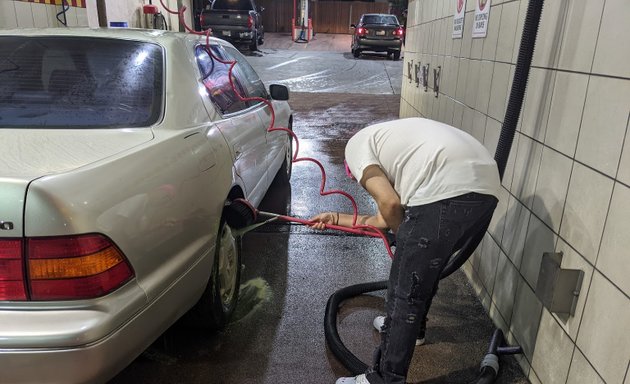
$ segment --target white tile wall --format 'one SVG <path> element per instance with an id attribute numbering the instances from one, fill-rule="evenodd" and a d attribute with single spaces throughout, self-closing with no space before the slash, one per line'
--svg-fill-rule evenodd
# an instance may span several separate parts
<path id="1" fill-rule="evenodd" d="M 490 97 L 491 89 L 491 84 L 493 76 L 494 68 L 494 61 L 481 61 L 480 66 L 479 80 L 476 91 L 477 95 L 475 105 L 475 109 L 485 114 L 488 114 L 488 109 Z"/>
<path id="2" fill-rule="evenodd" d="M 610 207 L 604 230 L 600 252 L 597 260 L 596 267 L 600 271 L 624 292 L 630 296 L 630 262 L 619 262 L 620 256 L 627 255 L 630 249 L 630 231 L 628 227 L 630 223 L 630 188 L 620 183 L 616 183 L 614 189 Z"/>
<path id="3" fill-rule="evenodd" d="M 493 291 L 492 299 L 502 318 L 508 325 L 511 321 L 517 287 L 518 281 L 518 270 L 504 252 L 500 251 L 497 266 L 497 276 L 501 276 L 501 288 Z M 507 329 L 508 327 L 503 326 L 502 329 Z"/>
<path id="4" fill-rule="evenodd" d="M 564 72 L 557 72 L 552 97 L 550 113 L 547 125 L 545 140 L 545 144 L 559 151 L 568 156 L 573 157 L 576 149 L 578 134 L 581 123 L 589 75 Z"/>
<path id="5" fill-rule="evenodd" d="M 578 348 L 576 348 L 573 357 L 571 364 L 568 378 L 567 383 L 578 383 L 601 384 L 606 384 L 597 373 Z"/>
<path id="6" fill-rule="evenodd" d="M 17 26 L 20 28 L 31 28 L 35 27 L 32 10 L 32 4 L 26 2 L 16 1 L 12 3 L 14 3 L 17 19 Z"/>
<path id="7" fill-rule="evenodd" d="M 510 64 L 496 62 L 494 66 L 494 70 L 491 82 L 490 99 L 488 109 L 488 115 L 497 120 L 502 122 L 505 116 L 506 105 L 508 92 L 508 87 L 510 68 Z"/>
<path id="8" fill-rule="evenodd" d="M 542 304 L 536 297 L 534 292 L 524 280 L 519 278 L 518 286 L 510 330 L 514 335 L 519 344 L 523 349 L 525 357 L 531 362 L 536 343 L 536 338 L 538 331 L 542 309 Z"/>
<path id="9" fill-rule="evenodd" d="M 626 134 L 624 147 L 617 176 L 617 179 L 627 185 L 630 185 L 630 135 L 627 133 L 630 129 L 630 115 L 629 118 L 628 125 L 626 129 Z"/>
<path id="10" fill-rule="evenodd" d="M 602 274 L 595 273 L 590 287 L 582 322 L 578 334 L 577 345 L 594 367 L 607 383 L 621 383 L 624 379 L 630 354 L 630 332 L 628 332 L 628 324 L 630 324 L 630 305 L 628 305 L 628 297 L 611 284 Z"/>
<path id="11" fill-rule="evenodd" d="M 558 233 L 564 207 L 573 161 L 572 159 L 553 150 L 547 147 L 543 148 L 540 170 L 538 175 L 533 206 L 533 212 L 547 225 L 553 230 Z"/>
<path id="12" fill-rule="evenodd" d="M 515 160 L 514 175 L 511 188 L 511 192 L 516 196 L 530 209 L 534 199 L 535 188 L 542 152 L 543 145 L 526 136 L 517 134 L 519 137 L 518 147 Z"/>
<path id="13" fill-rule="evenodd" d="M 628 32 L 628 20 L 630 20 L 630 7 L 627 0 L 607 0 L 605 4 L 597 45 L 593 67 L 593 72 L 616 76 L 620 76 L 630 78 L 630 35 Z"/>
<path id="14" fill-rule="evenodd" d="M 577 146 L 576 159 L 612 177 L 616 175 L 620 157 L 630 109 L 630 80 L 625 80 L 595 76 L 590 76 L 584 113 Z"/>
<path id="15" fill-rule="evenodd" d="M 50 27 L 48 19 L 48 9 L 55 8 L 45 4 L 41 4 L 33 3 L 31 5 L 31 9 L 33 20 L 34 26 L 39 27 Z"/>
<path id="16" fill-rule="evenodd" d="M 571 177 L 567 199 L 560 230 L 560 235 L 591 263 L 595 264 L 597 252 L 600 242 L 613 187 L 613 181 L 606 177 L 578 163 L 575 163 Z"/>
<path id="17" fill-rule="evenodd" d="M 484 256 L 479 258 L 478 273 L 482 283 L 488 293 L 492 296 L 495 280 L 496 272 L 500 250 L 497 244 L 489 234 L 487 234 L 481 246 L 481 255 Z"/>
<path id="18" fill-rule="evenodd" d="M 555 250 L 562 253 L 562 259 L 561 268 L 566 269 L 574 269 L 584 271 L 583 281 L 580 287 L 580 291 L 577 302 L 574 316 L 554 314 L 559 323 L 564 329 L 567 334 L 574 340 L 576 340 L 584 308 L 588 295 L 590 284 L 594 270 L 593 266 L 567 244 L 564 240 L 560 239 Z"/>
<path id="19" fill-rule="evenodd" d="M 629 360 L 630 308 L 627 251 L 630 246 L 627 228 L 630 214 L 630 70 L 630 4 L 626 0 L 546 1 L 525 101 L 502 184 L 501 198 L 487 236 L 464 269 L 480 299 L 495 323 L 504 330 L 510 343 L 522 345 L 526 353 L 517 359 L 532 383 L 630 383 Z M 426 54 L 421 59 L 434 65 L 443 62 L 442 94 L 438 100 L 414 87 L 404 88 L 402 96 L 413 104 L 406 107 L 412 115 L 416 110 L 452 124 L 470 133 L 494 153 L 514 73 L 528 0 L 493 0 L 488 37 L 480 39 L 471 39 L 474 0 L 468 0 L 463 39 L 451 39 L 453 2 L 411 0 L 426 24 L 417 29 L 421 37 L 415 49 Z M 543 251 L 563 252 L 562 268 L 584 270 L 584 278 L 574 316 L 545 313 L 541 320 L 542 305 L 534 293 Z"/>
<path id="20" fill-rule="evenodd" d="M 532 65 L 546 68 L 557 67 L 559 52 L 564 31 L 564 21 L 566 17 L 568 5 L 569 1 L 546 1 L 544 3 L 542 16 L 539 27 Z M 526 0 L 524 3 L 528 3 Z"/>
<path id="21" fill-rule="evenodd" d="M 489 16 L 488 28 L 486 37 L 482 39 L 477 39 L 483 41 L 482 56 L 482 60 L 490 60 L 494 61 L 496 56 L 497 44 L 499 37 L 499 32 L 500 28 L 503 5 L 495 5 L 496 1 L 495 0 L 492 4 Z"/>
<path id="22" fill-rule="evenodd" d="M 17 17 L 14 2 L 12 1 L 0 1 L 0 28 L 6 28 L 4 29 L 15 28 L 18 26 L 17 21 Z"/>
<path id="23" fill-rule="evenodd" d="M 587 1 L 572 1 L 568 2 L 568 9 L 566 23 L 562 45 L 559 52 L 559 68 L 575 71 L 586 72 L 590 72 L 593 61 L 603 8 L 604 0 L 591 0 Z"/>
<path id="24" fill-rule="evenodd" d="M 496 52 L 496 61 L 508 63 L 512 61 L 513 52 L 516 28 L 518 21 L 518 14 L 520 2 L 518 0 L 504 4 L 502 7 L 502 11 L 499 31 Z"/>
<path id="25" fill-rule="evenodd" d="M 522 124 L 521 131 L 525 134 L 541 142 L 544 141 L 545 134 L 547 127 L 547 121 L 551 104 L 553 86 L 556 72 L 551 70 L 532 68 L 530 72 L 526 92 L 521 118 Z"/>
<path id="26" fill-rule="evenodd" d="M 510 196 L 508 204 L 508 209 L 506 215 L 506 223 L 502 243 L 503 248 L 514 265 L 520 268 L 528 226 L 530 220 L 531 212 L 518 200 L 514 196 Z"/>
<path id="27" fill-rule="evenodd" d="M 556 236 L 537 216 L 531 215 L 528 227 L 523 256 L 520 267 L 520 271 L 532 289 L 536 289 L 537 285 L 541 262 L 544 253 L 554 251 L 556 242 Z"/>
<path id="28" fill-rule="evenodd" d="M 572 356 L 575 346 L 573 342 L 558 324 L 555 318 L 550 314 L 548 310 L 543 309 L 537 340 L 532 362 L 532 368 L 536 373 L 541 383 L 561 384 L 565 384 L 567 379 Z"/>

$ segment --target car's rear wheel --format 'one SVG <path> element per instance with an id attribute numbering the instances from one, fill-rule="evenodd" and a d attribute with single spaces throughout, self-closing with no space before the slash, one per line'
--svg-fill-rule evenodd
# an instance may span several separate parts
<path id="1" fill-rule="evenodd" d="M 393 54 L 393 60 L 397 61 L 398 60 L 400 59 L 400 55 L 401 55 L 400 51 L 394 51 Z"/>
<path id="2" fill-rule="evenodd" d="M 356 49 L 355 48 L 352 52 L 353 56 L 356 58 L 358 58 L 360 55 L 361 54 L 360 50 Z"/>
<path id="3" fill-rule="evenodd" d="M 292 143 L 293 141 L 291 136 L 289 136 L 289 143 L 286 150 L 285 155 L 284 161 L 278 172 L 276 176 L 276 180 L 281 184 L 288 184 L 290 180 L 292 174 L 293 154 L 293 150 Z"/>
<path id="4" fill-rule="evenodd" d="M 259 36 L 255 33 L 249 46 L 251 52 L 252 51 L 257 51 L 258 49 L 259 42 L 258 37 Z"/>
<path id="5" fill-rule="evenodd" d="M 237 305 L 240 283 L 241 261 L 241 254 L 240 237 L 235 237 L 231 229 L 222 218 L 216 242 L 214 262 L 210 279 L 201 298 L 191 312 L 189 319 L 194 325 L 202 328 L 221 329 L 226 326 Z"/>

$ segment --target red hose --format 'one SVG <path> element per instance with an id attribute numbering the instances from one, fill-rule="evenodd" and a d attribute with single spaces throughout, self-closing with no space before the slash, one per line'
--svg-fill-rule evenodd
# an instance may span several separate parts
<path id="1" fill-rule="evenodd" d="M 169 14 L 177 14 L 180 22 L 189 33 L 197 35 L 206 35 L 206 51 L 212 58 L 212 59 L 229 66 L 228 76 L 230 85 L 240 101 L 259 101 L 265 104 L 269 107 L 271 114 L 270 125 L 266 132 L 283 131 L 289 134 L 295 142 L 295 149 L 292 159 L 293 163 L 304 161 L 309 161 L 314 163 L 320 168 L 322 179 L 319 192 L 322 196 L 336 194 L 344 196 L 351 202 L 353 209 L 353 222 L 352 228 L 335 225 L 325 224 L 326 228 L 334 229 L 350 233 L 375 237 L 379 237 L 383 240 L 390 258 L 394 257 L 386 237 L 379 229 L 373 226 L 365 225 L 357 225 L 358 211 L 357 205 L 355 199 L 348 193 L 342 190 L 325 190 L 326 178 L 326 173 L 324 167 L 318 160 L 308 157 L 298 158 L 299 148 L 299 140 L 295 133 L 290 129 L 283 127 L 275 127 L 275 111 L 273 105 L 269 100 L 258 97 L 243 97 L 233 83 L 232 71 L 237 62 L 235 61 L 225 61 L 215 56 L 210 48 L 209 39 L 211 35 L 211 28 L 201 32 L 192 29 L 185 23 L 184 14 L 187 8 L 183 6 L 177 11 L 171 10 L 160 0 L 162 6 Z M 312 221 L 286 216 L 279 215 L 279 218 L 308 225 L 315 224 Z M 213 91 L 204 82 L 204 85 L 209 92 Z"/>

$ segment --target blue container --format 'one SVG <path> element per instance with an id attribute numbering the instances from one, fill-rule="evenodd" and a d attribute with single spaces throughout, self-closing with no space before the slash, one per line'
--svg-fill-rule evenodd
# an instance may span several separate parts
<path id="1" fill-rule="evenodd" d="M 128 22 L 110 22 L 109 25 L 112 28 L 128 28 Z"/>

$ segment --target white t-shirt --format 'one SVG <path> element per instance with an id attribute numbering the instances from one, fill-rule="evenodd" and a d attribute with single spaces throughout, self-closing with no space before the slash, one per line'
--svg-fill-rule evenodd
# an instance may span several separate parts
<path id="1" fill-rule="evenodd" d="M 346 162 L 353 175 L 360 180 L 366 167 L 377 164 L 385 173 L 399 195 L 403 206 L 414 206 L 426 204 L 472 192 L 497 196 L 500 188 L 498 168 L 493 158 L 484 146 L 473 137 L 465 132 L 449 125 L 423 118 L 407 118 L 371 125 L 358 132 L 348 141 L 345 151 Z"/>

